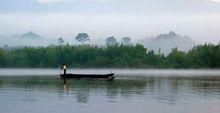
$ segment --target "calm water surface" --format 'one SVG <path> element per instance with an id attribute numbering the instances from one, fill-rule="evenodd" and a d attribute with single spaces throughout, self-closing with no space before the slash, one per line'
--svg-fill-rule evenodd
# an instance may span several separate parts
<path id="1" fill-rule="evenodd" d="M 69 80 L 66 86 L 64 85 L 57 75 L 38 75 L 36 76 L 32 75 L 26 76 L 28 75 L 0 75 L 0 112 L 3 113 L 74 113 L 72 112 L 79 113 L 220 113 L 220 76 L 215 75 L 197 76 L 191 75 L 190 77 L 188 72 L 187 76 L 145 76 L 136 74 L 127 76 L 123 75 L 123 76 L 118 75 L 114 81 Z M 167 75 L 168 73 L 163 73 Z"/>

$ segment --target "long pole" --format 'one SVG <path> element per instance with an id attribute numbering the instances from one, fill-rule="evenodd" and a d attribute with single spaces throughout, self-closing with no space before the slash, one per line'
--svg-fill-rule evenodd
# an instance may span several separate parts
<path id="1" fill-rule="evenodd" d="M 66 84 L 66 78 L 63 78 L 64 84 L 65 86 Z"/>

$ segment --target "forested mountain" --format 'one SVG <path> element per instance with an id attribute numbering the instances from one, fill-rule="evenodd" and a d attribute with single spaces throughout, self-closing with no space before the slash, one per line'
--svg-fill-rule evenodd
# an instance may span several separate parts
<path id="1" fill-rule="evenodd" d="M 166 55 L 174 48 L 178 48 L 178 50 L 182 51 L 186 51 L 190 49 L 194 46 L 195 46 L 195 42 L 190 38 L 186 36 L 182 36 L 177 34 L 171 31 L 167 34 L 162 34 L 155 37 L 146 38 L 138 41 L 139 44 L 144 45 L 144 47 L 154 51 L 158 54 L 160 50 L 160 52 Z M 42 36 L 34 32 L 31 31 L 20 35 L 19 34 L 8 36 L 0 36 L 0 47 L 4 47 L 4 45 L 6 45 L 10 47 L 25 46 L 35 46 L 33 47 L 39 46 L 58 45 L 60 45 L 61 40 L 57 40 L 58 38 L 49 39 Z M 90 39 L 90 38 L 89 34 L 85 33 L 79 33 L 76 37 L 72 36 L 72 41 L 69 42 L 65 41 L 62 37 L 63 44 L 66 43 L 77 45 L 78 44 L 88 44 L 92 45 L 103 46 L 107 45 L 111 43 L 117 44 L 132 45 L 132 44 L 135 39 L 136 38 L 132 39 L 128 37 L 113 37 L 115 36 L 108 37 L 101 39 L 95 39 L 97 38 Z"/>
<path id="2" fill-rule="evenodd" d="M 186 52 L 187 51 L 190 49 L 192 49 L 196 44 L 192 39 L 186 36 L 183 36 L 179 35 L 172 31 L 171 31 L 167 34 L 161 34 L 155 37 L 146 38 L 138 41 L 138 43 L 142 44 L 146 48 L 153 50 L 158 53 L 160 50 L 160 52 L 165 54 L 166 55 L 171 52 L 173 48 L 178 48 L 178 50 Z"/>

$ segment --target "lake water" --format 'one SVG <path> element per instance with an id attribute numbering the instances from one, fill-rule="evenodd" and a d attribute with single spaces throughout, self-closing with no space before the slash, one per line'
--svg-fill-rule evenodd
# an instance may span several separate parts
<path id="1" fill-rule="evenodd" d="M 88 80 L 68 80 L 66 85 L 63 85 L 63 81 L 58 76 L 60 70 L 52 69 L 0 69 L 0 113 L 74 113 L 72 112 L 79 113 L 220 113 L 220 70 L 139 70 L 131 70 L 127 69 L 123 70 L 109 69 L 98 70 L 92 69 L 85 69 L 69 70 L 69 72 L 82 73 L 107 73 L 112 71 L 116 73 L 116 78 L 114 81 Z"/>

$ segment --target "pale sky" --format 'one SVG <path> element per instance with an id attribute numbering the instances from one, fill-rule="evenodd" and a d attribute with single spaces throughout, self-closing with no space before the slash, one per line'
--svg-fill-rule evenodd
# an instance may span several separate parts
<path id="1" fill-rule="evenodd" d="M 67 39 L 72 39 L 78 32 L 85 32 L 89 33 L 92 39 L 105 38 L 113 35 L 117 37 L 122 37 L 129 36 L 135 39 L 139 39 L 152 36 L 155 36 L 162 33 L 166 33 L 172 30 L 179 34 L 188 36 L 199 42 L 208 42 L 217 43 L 220 39 L 220 0 L 0 0 L 0 35 L 20 34 L 29 31 L 33 31 L 47 38 L 56 38 L 61 36 Z"/>

